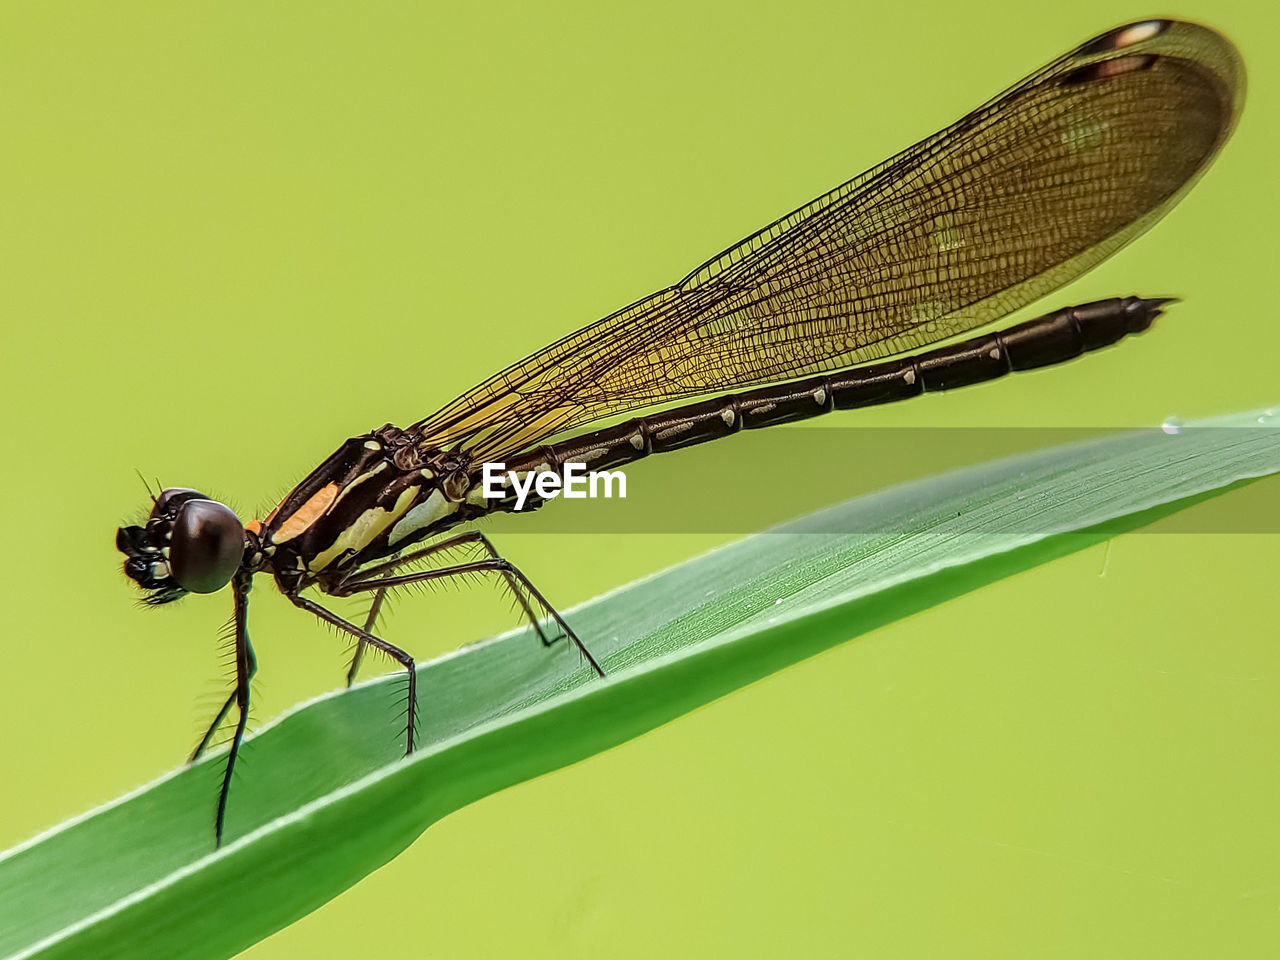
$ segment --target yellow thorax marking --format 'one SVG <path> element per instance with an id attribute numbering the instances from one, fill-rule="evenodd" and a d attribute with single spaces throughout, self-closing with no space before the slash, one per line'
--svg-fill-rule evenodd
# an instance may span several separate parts
<path id="1" fill-rule="evenodd" d="M 421 489 L 418 485 L 403 490 L 390 510 L 382 507 L 372 507 L 364 512 L 342 531 L 332 544 L 307 564 L 312 573 L 323 569 L 338 556 L 348 551 L 358 552 L 366 546 L 391 524 L 398 519 L 407 511 Z"/>
<path id="2" fill-rule="evenodd" d="M 377 463 L 372 469 L 360 475 L 350 482 L 346 484 L 325 513 L 330 512 L 357 486 L 382 471 L 387 465 L 385 461 Z"/>
<path id="3" fill-rule="evenodd" d="M 393 547 L 402 540 L 414 533 L 457 511 L 461 504 L 448 500 L 441 490 L 436 487 L 425 500 L 414 507 L 392 530 L 388 536 L 388 546 Z"/>
<path id="4" fill-rule="evenodd" d="M 339 492 L 338 483 L 330 483 L 311 497 L 283 522 L 272 538 L 276 544 L 287 542 L 303 533 L 326 511 L 336 498 Z"/>

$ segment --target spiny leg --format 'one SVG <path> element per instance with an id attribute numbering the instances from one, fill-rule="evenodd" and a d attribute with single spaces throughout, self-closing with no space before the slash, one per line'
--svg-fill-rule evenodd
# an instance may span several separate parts
<path id="1" fill-rule="evenodd" d="M 188 763 L 192 763 L 200 757 L 207 748 L 237 698 L 238 688 L 238 683 L 226 699 L 212 722 L 188 758 Z M 246 650 L 248 657 L 247 679 L 251 679 L 256 672 L 257 666 L 256 657 L 246 641 Z M 239 651 L 236 655 L 238 664 Z M 237 665 L 237 678 L 239 670 Z"/>
<path id="2" fill-rule="evenodd" d="M 524 614 L 534 628 L 544 646 L 549 647 L 560 640 L 563 635 L 552 638 L 548 638 L 542 627 L 541 618 L 537 616 L 529 601 L 528 590 L 537 595 L 540 603 L 555 617 L 555 612 L 536 591 L 532 591 L 524 577 L 516 571 L 504 574 L 504 579 L 510 591 L 516 598 Z M 485 551 L 490 559 L 506 562 L 500 555 L 487 537 L 479 531 L 468 531 L 451 538 L 459 542 L 471 541 L 479 544 Z"/>
<path id="3" fill-rule="evenodd" d="M 251 574 L 238 573 L 233 581 L 234 603 L 236 682 L 235 690 L 220 713 L 216 726 L 228 710 L 233 698 L 238 712 L 237 722 L 228 755 L 218 799 L 215 822 L 215 846 L 221 846 L 228 796 L 235 764 L 248 720 L 250 692 L 250 680 L 256 668 L 256 659 L 251 649 L 247 627 L 247 613 L 248 595 L 251 584 Z M 197 748 L 197 753 L 205 746 L 212 733 L 212 728 Z"/>
<path id="4" fill-rule="evenodd" d="M 595 672 L 603 678 L 604 672 L 595 658 L 562 617 L 520 570 L 504 558 L 499 557 L 453 565 L 448 567 L 402 575 L 378 576 L 411 559 L 411 555 L 391 564 L 382 564 L 364 571 L 358 579 L 349 580 L 334 587 L 331 592 L 337 596 L 350 596 L 360 592 L 384 590 L 395 587 L 476 573 L 496 573 L 517 579 L 524 590 L 549 612 L 564 635 L 570 639 Z"/>
<path id="5" fill-rule="evenodd" d="M 346 686 L 351 686 L 355 679 L 367 648 L 364 640 L 357 638 L 356 645 L 346 676 Z M 385 589 L 375 593 L 363 626 L 364 632 L 372 632 L 381 609 L 386 593 Z"/>
<path id="6" fill-rule="evenodd" d="M 408 564 L 419 562 L 435 554 L 466 544 L 478 544 L 491 559 L 505 562 L 485 535 L 478 531 L 467 531 L 408 554 L 360 571 L 358 583 L 363 583 L 374 577 L 392 572 Z M 544 646 L 550 647 L 562 637 L 549 638 L 542 626 L 541 619 L 535 612 L 525 588 L 527 580 L 517 572 L 505 572 L 504 580 L 519 604 L 525 616 L 534 628 Z M 363 628 L 371 633 L 387 592 L 384 587 L 376 592 Z M 365 653 L 364 642 L 358 640 L 346 681 L 349 687 L 354 680 Z M 554 619 L 559 620 L 555 612 L 536 591 L 532 591 Z"/>
<path id="7" fill-rule="evenodd" d="M 404 667 L 407 675 L 408 705 L 406 728 L 406 755 L 412 753 L 414 746 L 417 699 L 416 694 L 416 676 L 414 660 L 407 652 L 389 643 L 335 614 L 320 604 L 302 596 L 285 594 L 292 603 L 355 637 L 359 641 L 385 652 Z"/>

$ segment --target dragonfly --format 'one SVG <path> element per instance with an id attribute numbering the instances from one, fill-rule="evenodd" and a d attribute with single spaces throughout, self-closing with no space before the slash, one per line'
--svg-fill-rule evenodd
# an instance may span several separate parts
<path id="1" fill-rule="evenodd" d="M 575 463 L 599 470 L 753 429 L 963 386 L 1066 361 L 1148 329 L 1170 298 L 1125 296 L 1060 309 L 1003 330 L 957 339 L 1034 301 L 1080 275 L 1150 228 L 1196 181 L 1229 137 L 1243 104 L 1244 67 L 1232 42 L 1206 26 L 1169 18 L 1120 25 L 1073 48 L 952 124 L 754 233 L 670 285 L 510 365 L 424 419 L 403 428 L 388 424 L 345 441 L 262 519 L 244 523 L 229 507 L 191 488 L 168 488 L 153 496 L 147 521 L 116 532 L 126 574 L 154 605 L 232 588 L 234 686 L 189 760 L 200 758 L 234 709 L 236 716 L 214 814 L 215 843 L 221 845 L 233 770 L 246 731 L 255 658 L 248 631 L 248 601 L 254 576 L 267 573 L 289 602 L 354 638 L 349 684 L 372 647 L 403 668 L 409 706 L 404 733 L 406 755 L 415 747 L 417 694 L 414 657 L 379 634 L 376 620 L 389 590 L 464 577 L 490 577 L 511 593 L 545 645 L 568 639 L 596 676 L 605 672 L 590 649 L 522 571 L 501 555 L 481 531 L 456 527 L 517 506 L 509 488 L 496 491 L 480 482 L 486 464 L 503 464 L 518 477 Z M 354 623 L 306 593 L 371 599 L 368 617 Z M 600 428 L 600 421 L 657 410 Z"/>

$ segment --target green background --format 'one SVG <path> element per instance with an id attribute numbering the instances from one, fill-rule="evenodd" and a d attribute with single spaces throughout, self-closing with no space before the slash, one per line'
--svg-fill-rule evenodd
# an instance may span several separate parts
<path id="1" fill-rule="evenodd" d="M 896 4 L 447 5 L 6 5 L 0 14 L 2 400 L 5 646 L 0 847 L 155 777 L 183 757 L 224 689 L 216 634 L 230 611 L 225 595 L 139 612 L 111 540 L 146 500 L 134 468 L 169 485 L 193 485 L 257 514 L 349 434 L 420 417 L 506 362 L 664 284 L 741 236 L 936 129 L 1070 46 L 1121 21 L 1163 12 L 1205 20 L 1241 45 L 1251 80 L 1240 130 L 1208 176 L 1153 233 L 1045 305 L 1134 292 L 1184 297 L 1152 336 L 1071 366 L 844 418 L 861 426 L 1131 426 L 1278 403 L 1274 303 L 1278 70 L 1270 56 L 1280 17 L 1268 3 L 1188 3 L 1174 11 L 1108 4 Z M 990 587 L 809 661 L 603 756 L 487 799 L 441 822 L 401 857 L 326 907 L 246 953 L 257 960 L 293 956 L 712 956 L 1274 956 L 1280 948 L 1280 778 L 1275 774 L 1280 695 L 1275 535 L 1135 534 Z M 725 540 L 723 536 L 505 535 L 500 545 L 562 607 Z M 261 668 L 254 711 L 260 721 L 341 680 L 344 646 L 261 584 L 252 619 Z M 477 589 L 402 602 L 391 631 L 423 659 L 512 624 L 505 604 Z M 723 445 L 725 477 L 751 464 L 752 437 Z M 629 471 L 635 488 L 681 464 L 659 457 Z M 815 474 L 834 502 L 847 494 L 839 478 Z"/>

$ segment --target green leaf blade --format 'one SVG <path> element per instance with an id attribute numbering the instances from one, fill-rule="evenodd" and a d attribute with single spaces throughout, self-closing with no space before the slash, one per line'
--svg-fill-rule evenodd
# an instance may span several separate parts
<path id="1" fill-rule="evenodd" d="M 421 749 L 405 762 L 388 721 L 399 688 L 393 679 L 370 683 L 304 704 L 245 743 L 243 771 L 233 789 L 226 847 L 212 851 L 211 817 L 221 758 L 209 758 L 37 838 L 0 858 L 0 955 L 28 957 L 223 957 L 244 948 L 324 903 L 400 852 L 434 821 L 480 797 L 607 749 L 792 663 L 953 596 L 1154 521 L 1248 480 L 1280 472 L 1280 431 L 1254 412 L 1189 426 L 1173 437 L 1156 430 L 1113 436 L 949 473 L 852 501 L 737 543 L 584 604 L 569 619 L 606 665 L 608 680 L 595 682 L 565 643 L 548 653 L 525 631 L 464 649 L 420 667 Z"/>

